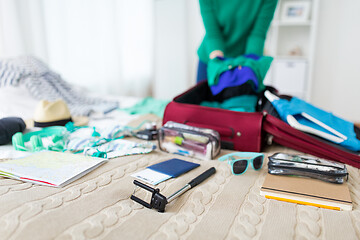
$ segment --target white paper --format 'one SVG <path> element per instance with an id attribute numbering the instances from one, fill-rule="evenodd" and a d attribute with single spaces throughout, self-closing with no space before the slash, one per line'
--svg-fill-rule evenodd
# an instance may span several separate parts
<path id="1" fill-rule="evenodd" d="M 11 144 L 7 145 L 0 146 L 0 160 L 3 159 L 12 159 L 24 157 L 33 154 L 30 152 L 22 151 L 18 151 L 14 149 L 13 145 L 9 145 Z"/>
<path id="2" fill-rule="evenodd" d="M 76 154 L 57 152 L 52 152 L 42 152 L 34 153 L 27 157 L 4 161 L 0 162 L 0 174 L 6 176 L 21 180 L 49 186 L 62 187 L 69 183 L 86 174 L 107 161 L 107 160 L 100 158 L 87 157 L 80 154 Z"/>
<path id="3" fill-rule="evenodd" d="M 143 181 L 150 184 L 155 185 L 159 184 L 159 183 L 171 178 L 171 176 L 166 174 L 161 173 L 147 168 L 139 172 L 132 174 L 131 176 Z"/>

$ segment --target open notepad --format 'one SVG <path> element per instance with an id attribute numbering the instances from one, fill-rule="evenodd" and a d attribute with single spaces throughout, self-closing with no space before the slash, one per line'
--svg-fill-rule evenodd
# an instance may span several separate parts
<path id="1" fill-rule="evenodd" d="M 48 152 L 39 152 L 26 157 L 0 162 L 0 176 L 7 177 L 20 180 L 48 186 L 58 187 L 62 187 L 83 176 L 107 161 L 107 160 L 100 158 L 89 157 L 81 155 L 69 153 L 55 152 Z"/>

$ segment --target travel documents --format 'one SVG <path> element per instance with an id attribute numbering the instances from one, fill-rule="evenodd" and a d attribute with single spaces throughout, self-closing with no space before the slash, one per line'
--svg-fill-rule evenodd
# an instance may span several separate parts
<path id="1" fill-rule="evenodd" d="M 168 179 L 177 177 L 184 173 L 189 171 L 201 165 L 200 164 L 194 163 L 179 159 L 174 158 L 169 160 L 165 161 L 152 165 L 141 171 L 133 174 L 131 176 L 148 183 L 154 185 L 156 185 Z"/>
<path id="2" fill-rule="evenodd" d="M 0 162 L 0 176 L 6 177 L 37 184 L 55 187 L 62 187 L 85 175 L 108 161 L 104 159 L 85 156 L 81 154 L 76 154 L 51 151 L 45 151 L 43 152 L 38 152 L 25 157 Z"/>

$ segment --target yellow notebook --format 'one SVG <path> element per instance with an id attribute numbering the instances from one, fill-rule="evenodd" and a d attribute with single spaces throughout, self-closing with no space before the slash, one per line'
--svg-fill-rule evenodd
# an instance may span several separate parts
<path id="1" fill-rule="evenodd" d="M 347 183 L 339 184 L 328 183 L 320 180 L 314 179 L 291 176 L 282 176 L 267 174 L 266 178 L 260 191 L 260 195 L 265 196 L 266 198 L 295 203 L 337 210 L 345 210 L 349 211 L 352 210 L 352 203 Z"/>

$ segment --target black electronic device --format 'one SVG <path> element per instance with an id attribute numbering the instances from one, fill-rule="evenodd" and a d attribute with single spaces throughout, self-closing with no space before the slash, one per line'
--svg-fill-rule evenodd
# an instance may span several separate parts
<path id="1" fill-rule="evenodd" d="M 137 186 L 142 188 L 152 193 L 151 199 L 150 203 L 147 202 L 133 195 L 131 195 L 131 199 L 148 208 L 153 208 L 158 210 L 158 212 L 164 212 L 166 204 L 170 203 L 170 202 L 190 189 L 196 186 L 205 180 L 216 172 L 216 168 L 212 167 L 198 176 L 183 187 L 168 197 L 163 196 L 165 195 L 160 194 L 160 189 L 155 189 L 151 187 L 136 180 L 135 179 L 133 183 Z"/>
<path id="2" fill-rule="evenodd" d="M 145 140 L 156 140 L 158 135 L 158 130 L 154 129 L 156 130 L 150 129 L 144 129 L 146 130 L 141 130 L 137 132 L 135 132 L 134 136 L 137 138 Z"/>

